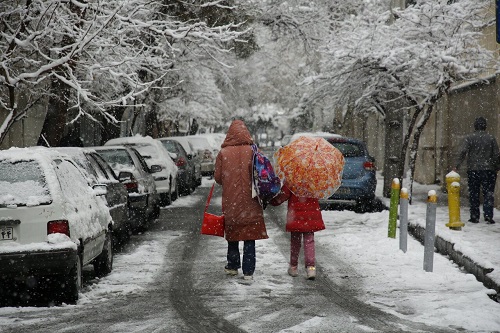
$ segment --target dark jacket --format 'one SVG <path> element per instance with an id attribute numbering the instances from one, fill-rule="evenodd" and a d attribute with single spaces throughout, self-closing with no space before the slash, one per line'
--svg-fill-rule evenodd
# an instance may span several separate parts
<path id="1" fill-rule="evenodd" d="M 286 227 L 286 231 L 291 232 L 313 232 L 325 229 L 325 226 L 323 221 L 318 199 L 312 198 L 299 197 L 292 193 L 288 187 L 284 184 L 279 194 L 270 201 L 272 205 L 276 206 L 288 200 L 288 206 Z"/>
<path id="2" fill-rule="evenodd" d="M 259 203 L 257 197 L 252 198 L 252 163 L 253 151 L 251 147 L 253 143 L 251 136 L 243 121 L 236 120 L 230 125 L 221 149 L 216 159 L 214 178 L 217 183 L 222 185 L 222 208 L 225 218 L 225 235 L 227 241 L 238 241 L 264 239 L 268 238 L 264 222 L 263 211 L 262 207 Z"/>
<path id="3" fill-rule="evenodd" d="M 500 153 L 498 144 L 495 137 L 483 130 L 477 130 L 465 138 L 461 147 L 456 165 L 456 169 L 458 169 L 467 156 L 467 170 L 489 170 L 498 171 L 500 160 Z"/>

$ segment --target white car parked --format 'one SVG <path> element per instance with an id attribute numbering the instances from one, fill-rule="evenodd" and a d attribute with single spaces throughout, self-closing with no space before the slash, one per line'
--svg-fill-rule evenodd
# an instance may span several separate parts
<path id="1" fill-rule="evenodd" d="M 140 136 L 135 136 L 133 137 L 124 137 L 112 139 L 106 142 L 104 146 L 119 145 L 132 146 L 143 156 L 148 166 L 159 165 L 161 170 L 153 174 L 156 186 L 156 189 L 160 197 L 161 206 L 168 205 L 179 196 L 178 172 L 178 168 L 167 150 L 161 142 L 148 136 L 144 137 Z"/>
<path id="2" fill-rule="evenodd" d="M 98 184 L 91 188 L 76 163 L 68 156 L 56 151 L 41 147 L 13 148 L 0 152 L 0 268 L 0 292 L 4 298 L 15 291 L 10 290 L 3 281 L 20 281 L 43 287 L 54 287 L 57 301 L 72 303 L 77 301 L 82 282 L 82 267 L 88 264 L 93 264 L 96 276 L 102 276 L 111 272 L 113 261 L 112 236 L 112 220 L 104 199 L 98 197 L 106 194 L 106 186 Z"/>

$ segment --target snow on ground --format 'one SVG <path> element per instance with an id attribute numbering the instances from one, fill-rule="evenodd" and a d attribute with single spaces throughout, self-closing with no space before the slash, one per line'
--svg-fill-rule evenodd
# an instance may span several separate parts
<path id="1" fill-rule="evenodd" d="M 500 332 L 500 305 L 489 298 L 487 289 L 470 274 L 465 273 L 443 255 L 435 254 L 433 272 L 424 272 L 423 267 L 423 246 L 412 238 L 408 237 L 408 249 L 406 254 L 399 250 L 399 233 L 396 239 L 387 238 L 388 212 L 358 214 L 346 211 L 322 211 L 327 229 L 316 233 L 317 247 L 324 247 L 344 261 L 350 262 L 363 281 L 366 291 L 359 293 L 363 300 L 386 311 L 407 319 L 445 327 L 460 327 L 469 332 Z M 116 256 L 113 272 L 85 290 L 77 306 L 84 306 L 90 303 L 104 301 L 109 298 L 135 292 L 151 281 L 164 263 L 165 250 L 170 240 L 178 236 L 167 232 L 160 238 L 145 242 L 129 253 Z M 244 297 L 253 288 L 266 289 L 270 294 L 279 295 L 289 289 L 292 278 L 286 274 L 288 256 L 281 253 L 272 241 L 257 242 L 258 265 L 255 280 L 251 286 L 239 284 L 236 289 L 231 281 L 223 291 L 235 297 Z M 39 308 L 8 308 L 0 308 L 0 327 L 16 321 L 16 312 L 37 312 Z M 410 206 L 410 220 L 425 220 L 426 204 L 416 202 Z M 314 317 L 289 331 L 299 331 L 318 325 L 327 318 Z M 327 274 L 335 274 L 336 268 L 328 259 L 317 256 L 317 262 Z M 199 198 L 189 196 L 179 198 L 170 208 L 192 206 Z M 480 225 L 482 231 L 475 232 L 476 237 L 500 230 L 500 223 L 492 226 Z M 500 253 L 499 246 L 483 244 L 484 250 L 474 252 L 478 257 L 487 252 Z M 445 207 L 438 207 L 438 224 L 447 216 Z M 208 188 L 214 181 L 204 178 L 202 186 Z M 455 232 L 454 237 L 464 237 L 472 232 Z M 225 247 L 220 247 L 219 257 L 225 257 Z M 417 186 L 417 190 L 436 190 L 432 188 Z M 446 234 L 447 230 L 438 226 L 438 233 Z M 243 328 L 253 332 L 258 327 L 248 326 Z M 218 200 L 213 200 L 215 205 L 220 204 Z M 271 238 L 276 231 L 270 230 Z M 377 190 L 381 192 L 381 182 Z M 467 225 L 464 230 L 473 228 Z M 461 214 L 467 213 L 465 208 Z"/>

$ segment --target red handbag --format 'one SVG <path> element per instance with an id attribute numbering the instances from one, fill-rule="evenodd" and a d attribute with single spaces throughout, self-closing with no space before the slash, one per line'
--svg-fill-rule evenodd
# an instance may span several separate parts
<path id="1" fill-rule="evenodd" d="M 213 192 L 215 184 L 214 183 L 208 195 L 201 227 L 201 234 L 217 236 L 224 237 L 224 215 L 220 216 L 212 214 L 207 212 L 208 208 Z"/>

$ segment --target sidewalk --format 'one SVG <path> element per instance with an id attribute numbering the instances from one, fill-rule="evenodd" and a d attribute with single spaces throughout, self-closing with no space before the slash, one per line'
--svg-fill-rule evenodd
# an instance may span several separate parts
<path id="1" fill-rule="evenodd" d="M 437 252 L 447 256 L 463 269 L 474 276 L 488 288 L 496 290 L 497 301 L 500 301 L 500 211 L 495 208 L 494 217 L 497 223 L 492 225 L 486 223 L 481 219 L 479 224 L 474 224 L 467 222 L 469 218 L 468 200 L 460 197 L 461 209 L 460 217 L 465 226 L 460 230 L 452 230 L 445 226 L 449 219 L 447 194 L 442 192 L 438 185 L 423 185 L 414 183 L 412 205 L 409 205 L 408 221 L 409 225 L 409 233 L 415 238 L 423 243 L 425 231 L 425 217 L 421 217 L 421 208 L 412 214 L 412 206 L 427 206 L 427 195 L 430 190 L 436 190 L 438 201 L 436 213 L 436 230 L 435 247 Z M 384 198 L 385 202 L 389 207 L 389 199 Z M 404 188 L 407 183 L 403 183 Z M 482 205 L 480 209 L 482 214 Z"/>

